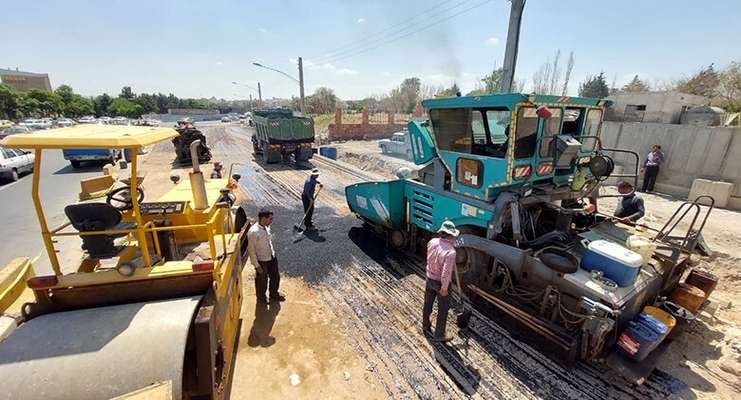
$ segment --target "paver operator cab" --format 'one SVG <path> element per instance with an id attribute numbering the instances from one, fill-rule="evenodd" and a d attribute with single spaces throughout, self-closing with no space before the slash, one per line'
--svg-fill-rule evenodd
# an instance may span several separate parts
<path id="1" fill-rule="evenodd" d="M 26 295 L 8 291 L 0 301 L 4 313 L 19 310 L 18 327 L 0 343 L 0 374 L 4 380 L 0 398 L 101 399 L 148 391 L 165 391 L 166 398 L 181 399 L 200 398 L 219 399 L 224 397 L 231 371 L 242 299 L 241 276 L 246 246 L 248 223 L 244 210 L 234 206 L 236 182 L 230 179 L 206 179 L 198 168 L 198 155 L 193 156 L 193 172 L 156 201 L 147 200 L 139 169 L 138 149 L 175 137 L 178 133 L 170 128 L 82 125 L 25 135 L 14 135 L 3 140 L 2 146 L 34 150 L 35 170 L 39 172 L 44 150 L 78 148 L 131 150 L 130 178 L 121 180 L 124 185 L 109 191 L 105 202 L 89 202 L 67 205 L 64 210 L 68 221 L 57 227 L 49 227 L 39 194 L 41 179 L 38 173 L 33 176 L 32 196 L 53 275 L 33 277 L 27 281 Z M 67 258 L 55 248 L 56 239 L 78 235 L 85 255 L 79 263 L 62 263 Z M 29 276 L 25 259 L 26 268 L 20 269 L 22 279 Z M 191 152 L 197 154 L 198 141 L 191 143 Z"/>
<path id="2" fill-rule="evenodd" d="M 462 233 L 457 240 L 457 264 L 465 292 L 493 304 L 557 345 L 573 359 L 598 360 L 616 343 L 619 333 L 646 307 L 676 286 L 710 211 L 693 202 L 685 203 L 660 231 L 642 230 L 604 215 L 586 215 L 583 210 L 560 206 L 598 193 L 599 184 L 609 176 L 637 179 L 638 155 L 633 152 L 604 148 L 600 142 L 600 128 L 607 101 L 586 98 L 512 94 L 426 100 L 422 103 L 429 113 L 428 122 L 409 122 L 414 162 L 422 166 L 417 178 L 354 184 L 345 189 L 350 209 L 378 231 L 384 233 L 390 246 L 415 250 L 422 246 L 445 220 L 452 220 Z M 644 259 L 622 246 L 632 235 L 638 235 L 657 249 Z M 614 158 L 625 164 L 632 163 L 632 174 L 613 175 Z M 676 234 L 677 222 L 687 216 L 693 218 L 685 235 Z M 594 260 L 594 252 L 616 259 L 613 264 Z"/>

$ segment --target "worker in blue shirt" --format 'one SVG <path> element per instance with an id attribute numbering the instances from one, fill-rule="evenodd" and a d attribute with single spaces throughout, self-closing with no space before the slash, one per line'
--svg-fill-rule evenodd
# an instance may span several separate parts
<path id="1" fill-rule="evenodd" d="M 302 194 L 302 201 L 305 214 L 304 221 L 304 226 L 308 229 L 314 229 L 312 220 L 314 209 L 314 198 L 317 185 L 321 188 L 324 186 L 318 181 L 319 174 L 319 170 L 315 168 L 312 171 L 310 176 L 305 181 Z"/>
<path id="2" fill-rule="evenodd" d="M 618 203 L 616 210 L 615 208 L 614 216 L 619 218 L 627 222 L 635 222 L 646 214 L 643 199 L 636 195 L 632 184 L 626 181 L 623 181 L 618 184 L 618 191 L 623 197 Z"/>

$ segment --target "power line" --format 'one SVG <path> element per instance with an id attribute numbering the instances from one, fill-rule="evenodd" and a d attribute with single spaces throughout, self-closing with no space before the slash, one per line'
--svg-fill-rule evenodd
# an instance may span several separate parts
<path id="1" fill-rule="evenodd" d="M 412 21 L 406 21 L 392 25 L 380 31 L 355 42 L 352 42 L 328 52 L 311 61 L 317 63 L 323 63 L 323 60 L 333 59 L 358 50 L 368 45 L 372 45 L 375 42 L 382 41 L 395 35 L 402 34 L 406 31 L 412 30 L 428 20 L 445 14 L 470 2 L 472 0 L 463 0 L 449 7 L 437 10 L 439 6 L 447 2 L 440 3 L 416 15 Z M 433 14 L 424 19 L 419 18 L 422 16 L 429 13 Z"/>
<path id="2" fill-rule="evenodd" d="M 492 0 L 486 0 L 444 18 L 439 19 L 418 29 L 390 39 L 365 48 L 361 48 L 354 52 L 323 61 L 324 62 L 336 62 L 362 54 L 388 44 L 437 26 L 439 23 L 449 20 L 483 5 L 491 1 Z"/>

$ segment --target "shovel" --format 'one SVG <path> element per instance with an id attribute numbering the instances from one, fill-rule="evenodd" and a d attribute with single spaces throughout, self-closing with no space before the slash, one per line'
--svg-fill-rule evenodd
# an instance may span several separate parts
<path id="1" fill-rule="evenodd" d="M 467 332 L 472 315 L 472 311 L 470 309 L 466 304 L 466 296 L 462 290 L 461 283 L 458 270 L 456 265 L 454 263 L 454 270 L 456 279 L 456 283 L 459 293 L 459 303 L 455 310 L 456 322 L 457 327 L 462 331 Z"/>
<path id="2" fill-rule="evenodd" d="M 322 186 L 320 186 L 311 200 L 310 206 L 308 208 L 306 212 L 299 223 L 294 225 L 294 231 L 298 233 L 303 232 L 303 229 L 300 227 L 304 224 L 306 216 L 307 216 L 309 211 L 311 210 L 314 205 L 315 201 L 318 197 L 318 196 L 322 189 Z"/>

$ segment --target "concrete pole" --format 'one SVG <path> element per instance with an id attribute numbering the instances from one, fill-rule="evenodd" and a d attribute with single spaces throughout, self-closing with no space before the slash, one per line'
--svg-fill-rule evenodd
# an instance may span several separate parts
<path id="1" fill-rule="evenodd" d="M 521 20 L 526 0 L 510 0 L 511 4 L 511 8 L 507 40 L 506 44 L 502 78 L 500 82 L 500 90 L 503 94 L 511 92 L 514 79 L 517 58 Z"/>
<path id="2" fill-rule="evenodd" d="M 258 106 L 261 107 L 262 107 L 262 100 L 261 89 L 261 85 L 259 81 L 258 83 L 258 93 L 259 99 Z"/>
<path id="3" fill-rule="evenodd" d="M 251 92 L 249 95 L 249 102 L 250 112 L 253 108 L 253 100 Z"/>
<path id="4" fill-rule="evenodd" d="M 302 115 L 305 115 L 305 100 L 304 85 L 303 70 L 302 57 L 298 57 L 299 84 L 300 86 L 300 111 Z"/>

